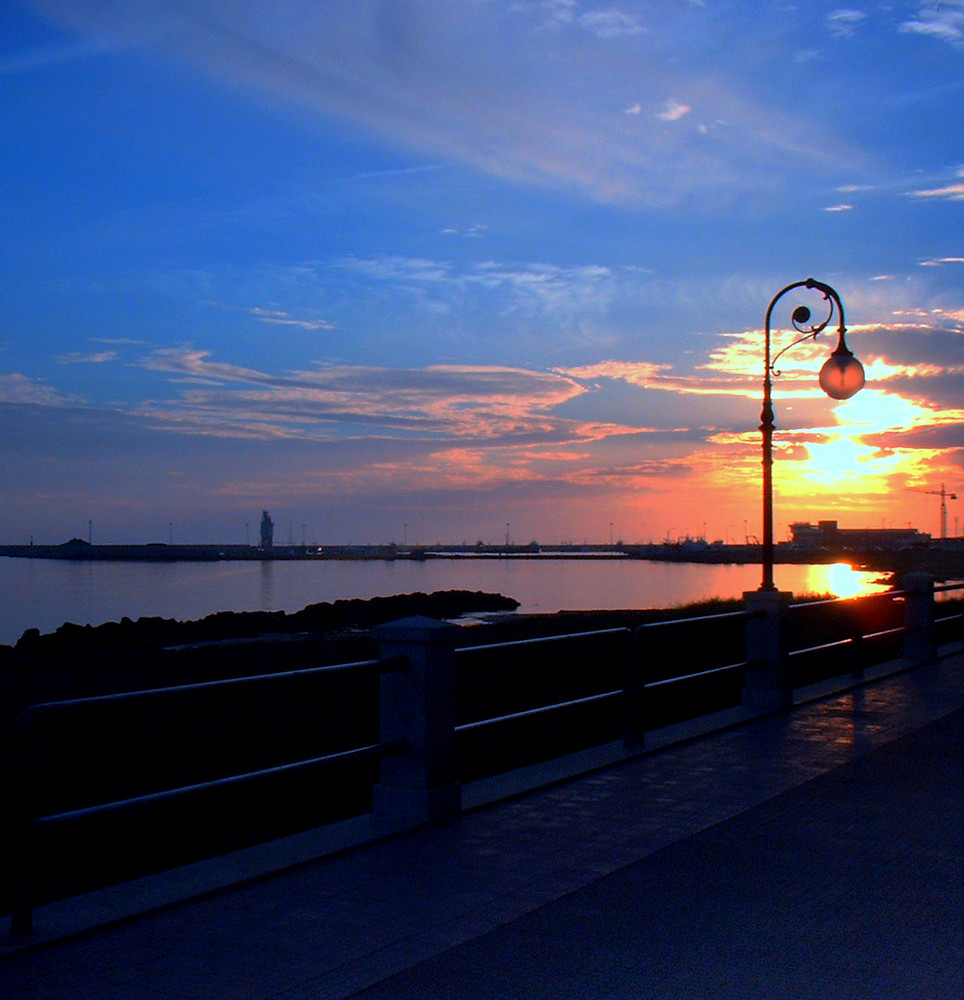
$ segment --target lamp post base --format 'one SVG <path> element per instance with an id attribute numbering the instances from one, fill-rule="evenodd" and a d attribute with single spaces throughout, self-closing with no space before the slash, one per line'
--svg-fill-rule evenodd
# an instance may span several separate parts
<path id="1" fill-rule="evenodd" d="M 745 607 L 748 617 L 745 634 L 745 654 L 747 666 L 741 701 L 745 707 L 760 710 L 778 710 L 792 705 L 792 688 L 788 678 L 783 622 L 793 596 L 790 592 L 774 590 L 757 590 L 743 593 Z"/>

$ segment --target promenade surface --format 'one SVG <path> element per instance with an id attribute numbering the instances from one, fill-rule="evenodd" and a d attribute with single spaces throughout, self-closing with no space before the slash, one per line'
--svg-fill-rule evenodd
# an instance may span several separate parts
<path id="1" fill-rule="evenodd" d="M 0 958 L 0 997 L 22 1000 L 271 1000 L 476 998 L 524 1000 L 692 998 L 961 999 L 964 987 L 964 655 L 956 654 L 930 666 L 660 750 L 551 787 L 466 813 L 453 821 L 400 835 L 113 926 Z"/>

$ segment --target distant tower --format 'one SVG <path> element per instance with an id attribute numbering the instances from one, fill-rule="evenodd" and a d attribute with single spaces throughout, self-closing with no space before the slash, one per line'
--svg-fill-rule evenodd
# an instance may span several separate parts
<path id="1" fill-rule="evenodd" d="M 270 549 L 273 545 L 273 523 L 267 510 L 263 510 L 260 526 L 261 547 L 264 549 Z"/>

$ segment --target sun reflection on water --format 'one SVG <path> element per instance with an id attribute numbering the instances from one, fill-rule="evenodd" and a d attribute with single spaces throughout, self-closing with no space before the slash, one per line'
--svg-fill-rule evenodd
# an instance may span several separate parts
<path id="1" fill-rule="evenodd" d="M 849 598 L 884 592 L 889 589 L 888 583 L 881 581 L 879 573 L 868 571 L 856 570 L 847 563 L 835 563 L 809 566 L 806 579 L 806 592 L 818 595 L 831 594 L 839 598 Z"/>

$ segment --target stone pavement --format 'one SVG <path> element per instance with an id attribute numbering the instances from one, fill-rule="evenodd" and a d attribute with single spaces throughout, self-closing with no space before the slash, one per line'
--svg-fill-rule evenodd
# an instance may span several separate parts
<path id="1" fill-rule="evenodd" d="M 22 1000 L 289 1000 L 479 998 L 489 1000 L 701 998 L 960 999 L 964 985 L 964 654 L 930 666 L 661 750 L 567 782 L 228 890 L 0 961 L 0 997 Z"/>

